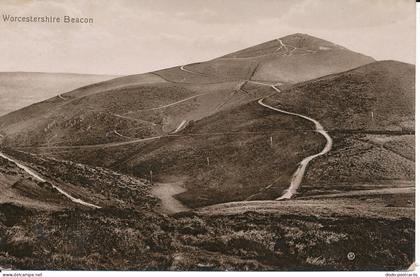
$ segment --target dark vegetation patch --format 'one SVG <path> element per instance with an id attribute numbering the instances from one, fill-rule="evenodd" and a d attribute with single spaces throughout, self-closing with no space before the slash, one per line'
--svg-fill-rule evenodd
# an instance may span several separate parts
<path id="1" fill-rule="evenodd" d="M 1 220 L 0 231 L 3 235 L 0 244 L 0 264 L 15 268 L 24 269 L 138 270 L 282 270 L 399 270 L 407 268 L 414 259 L 414 222 L 408 219 L 387 220 L 346 217 L 317 218 L 306 216 L 262 214 L 252 212 L 231 216 L 199 216 L 192 213 L 183 213 L 170 218 L 145 210 L 140 212 L 132 209 L 105 208 L 93 211 L 73 209 L 56 212 L 36 212 L 32 215 L 16 221 L 13 226 L 7 226 Z M 356 258 L 352 262 L 346 258 L 349 251 L 356 253 Z M 3 213 L 7 208 L 2 205 L 0 209 Z"/>

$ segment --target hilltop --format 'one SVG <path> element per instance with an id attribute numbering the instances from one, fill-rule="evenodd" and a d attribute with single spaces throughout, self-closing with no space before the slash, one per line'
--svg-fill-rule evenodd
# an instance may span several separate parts
<path id="1" fill-rule="evenodd" d="M 245 55 L 236 53 L 209 61 L 157 71 L 151 73 L 128 76 L 83 87 L 46 100 L 14 112 L 0 118 L 0 134 L 6 137 L 6 144 L 39 146 L 46 145 L 83 145 L 124 141 L 130 138 L 141 138 L 163 135 L 172 132 L 185 122 L 196 121 L 226 109 L 253 101 L 265 95 L 256 93 L 249 94 L 242 88 L 257 83 L 269 86 L 275 84 L 280 87 L 328 74 L 344 71 L 374 61 L 373 59 L 308 35 L 294 34 L 244 50 Z"/>
<path id="2" fill-rule="evenodd" d="M 199 63 L 193 64 L 187 67 L 188 69 L 216 76 L 220 78 L 233 79 L 240 78 L 266 82 L 287 84 L 300 82 L 329 74 L 344 71 L 365 64 L 373 62 L 373 58 L 351 51 L 343 47 L 321 39 L 308 35 L 299 33 L 290 35 L 270 41 L 203 63 Z"/>

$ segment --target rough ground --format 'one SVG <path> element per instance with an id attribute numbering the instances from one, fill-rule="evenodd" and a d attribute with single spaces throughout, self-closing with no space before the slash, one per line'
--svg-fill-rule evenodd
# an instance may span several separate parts
<path id="1" fill-rule="evenodd" d="M 101 200 L 102 209 L 91 209 L 55 198 L 50 202 L 44 197 L 43 206 L 34 205 L 40 201 L 32 197 L 26 201 L 1 201 L 0 206 L 0 265 L 4 268 L 33 269 L 76 269 L 91 270 L 95 269 L 122 270 L 138 269 L 161 270 L 369 270 L 396 270 L 408 268 L 414 258 L 414 193 L 392 194 L 387 198 L 382 195 L 362 194 L 320 199 L 288 201 L 257 201 L 222 204 L 170 216 L 163 215 L 158 201 L 150 195 L 147 183 L 144 190 L 138 190 L 139 184 L 129 191 L 129 182 L 138 182 L 130 177 L 102 169 L 49 159 L 40 159 L 35 156 L 13 153 L 48 179 L 60 182 L 71 182 L 96 193 L 95 199 L 105 199 L 108 194 L 113 201 Z M 14 176 L 17 185 L 23 182 L 36 183 L 10 164 L 2 160 L 1 169 L 5 176 Z M 15 185 L 4 189 L 25 200 L 25 192 Z M 69 176 L 67 180 L 50 174 L 51 170 L 72 173 L 59 176 Z M 352 261 L 347 259 L 347 252 L 354 252 L 357 258 Z M 40 192 L 45 185 L 39 183 L 31 185 L 40 187 Z M 73 180 L 71 176 L 79 176 Z M 50 195 L 55 191 L 47 191 Z"/>
<path id="2" fill-rule="evenodd" d="M 42 176 L 42 180 L 32 177 L 12 162 L 0 158 L 0 268 L 29 269 L 187 270 L 405 270 L 414 262 L 415 211 L 414 98 L 414 66 L 391 61 L 379 62 L 329 42 L 302 34 L 295 34 L 246 49 L 206 62 L 180 66 L 151 73 L 128 76 L 83 87 L 0 117 L 0 150 Z M 315 131 L 313 124 L 301 117 L 274 111 L 257 104 L 261 98 L 271 106 L 317 119 L 333 139 L 331 151 L 311 161 L 295 197 L 288 201 L 273 201 L 289 186 L 291 177 L 302 159 L 321 151 L 326 139 Z M 95 207 L 77 204 L 56 188 Z M 356 253 L 354 261 L 347 258 L 348 252 Z"/>

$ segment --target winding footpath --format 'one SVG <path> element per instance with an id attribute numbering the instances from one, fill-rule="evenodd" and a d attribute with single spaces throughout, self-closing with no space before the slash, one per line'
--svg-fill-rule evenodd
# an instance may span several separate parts
<path id="1" fill-rule="evenodd" d="M 210 94 L 209 92 L 205 92 L 207 93 L 203 93 L 195 95 L 182 99 L 178 101 L 174 102 L 164 105 L 152 108 L 138 110 L 136 111 L 132 111 L 124 114 L 122 115 L 128 114 L 135 113 L 133 112 L 150 111 L 157 110 L 166 108 L 182 103 L 198 97 Z"/>
<path id="2" fill-rule="evenodd" d="M 59 94 L 58 97 L 63 100 L 68 100 L 62 96 L 62 94 Z"/>
<path id="3" fill-rule="evenodd" d="M 180 66 L 179 69 L 182 71 L 188 72 L 188 73 L 200 75 L 204 75 L 204 74 L 197 72 L 192 71 L 185 68 L 186 65 L 182 65 L 184 66 Z"/>
<path id="4" fill-rule="evenodd" d="M 163 135 L 161 136 L 157 136 L 145 138 L 134 139 L 129 141 L 117 142 L 105 143 L 101 144 L 81 145 L 77 145 L 55 146 L 37 146 L 33 147 L 29 146 L 22 147 L 18 147 L 18 149 L 41 149 L 39 150 L 46 149 L 77 149 L 91 149 L 107 147 L 116 147 L 126 145 L 134 144 L 146 141 L 154 140 L 159 139 L 164 137 Z"/>
<path id="5" fill-rule="evenodd" d="M 323 135 L 326 139 L 326 143 L 322 151 L 316 154 L 307 157 L 300 162 L 298 168 L 294 173 L 292 177 L 291 182 L 289 187 L 282 196 L 277 198 L 277 200 L 291 199 L 296 193 L 301 183 L 307 167 L 310 161 L 329 152 L 332 147 L 332 139 L 324 129 L 320 123 L 314 119 L 304 115 L 296 113 L 285 111 L 271 106 L 263 102 L 264 99 L 261 99 L 257 102 L 261 105 L 269 109 L 285 114 L 296 116 L 312 122 L 315 126 L 315 131 Z M 277 91 L 280 91 L 273 85 L 272 87 Z"/>
<path id="6" fill-rule="evenodd" d="M 8 156 L 0 152 L 0 157 L 1 157 L 13 163 L 18 167 L 22 169 L 37 180 L 41 182 L 45 182 L 47 181 L 43 178 L 37 173 L 28 167 L 22 164 Z M 76 203 L 92 208 L 101 208 L 101 207 L 84 201 L 80 199 L 74 197 L 69 194 L 57 186 L 53 184 L 51 184 L 55 189 L 73 202 Z"/>
<path id="7" fill-rule="evenodd" d="M 134 138 L 123 135 L 116 130 L 114 128 L 113 133 L 120 137 L 127 139 L 134 139 Z"/>
<path id="8" fill-rule="evenodd" d="M 275 52 L 279 51 L 284 48 L 285 49 L 287 50 L 288 49 L 286 45 L 284 44 L 280 38 L 278 38 L 277 41 L 279 42 L 279 46 L 275 51 Z"/>

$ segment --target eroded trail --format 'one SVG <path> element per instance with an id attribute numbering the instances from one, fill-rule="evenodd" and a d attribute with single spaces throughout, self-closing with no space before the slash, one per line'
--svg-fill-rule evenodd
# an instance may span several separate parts
<path id="1" fill-rule="evenodd" d="M 298 167 L 291 178 L 291 182 L 289 187 L 282 196 L 278 197 L 276 200 L 290 199 L 295 195 L 302 181 L 308 164 L 312 160 L 327 153 L 331 150 L 332 146 L 332 139 L 324 129 L 320 123 L 314 119 L 307 116 L 296 113 L 285 111 L 271 106 L 263 102 L 263 99 L 261 99 L 257 102 L 261 105 L 272 110 L 282 113 L 290 115 L 297 116 L 310 121 L 315 124 L 315 131 L 323 135 L 326 139 L 326 143 L 322 151 L 316 154 L 307 157 L 300 162 Z"/>
<path id="2" fill-rule="evenodd" d="M 207 75 L 199 72 L 196 72 L 185 68 L 186 65 L 182 65 L 184 66 L 180 66 L 179 68 L 182 72 L 183 71 L 193 74 L 201 75 L 205 76 Z"/>
<path id="3" fill-rule="evenodd" d="M 143 109 L 135 111 L 130 111 L 132 112 L 126 113 L 126 114 L 144 111 L 151 111 L 158 110 L 170 107 L 187 101 L 197 98 L 201 96 L 207 95 L 210 93 L 208 92 L 204 93 L 203 93 L 191 96 L 181 100 L 164 105 L 152 108 Z"/>
<path id="4" fill-rule="evenodd" d="M 37 173 L 28 167 L 24 165 L 10 157 L 0 152 L 0 157 L 1 157 L 13 163 L 18 167 L 22 169 L 37 180 L 42 182 L 46 182 L 47 181 L 43 178 Z M 101 207 L 84 201 L 80 199 L 74 197 L 69 194 L 57 186 L 53 184 L 51 184 L 58 192 L 62 194 L 73 202 L 76 203 L 92 208 L 101 208 Z"/>
<path id="5" fill-rule="evenodd" d="M 13 163 L 18 167 L 22 169 L 37 180 L 42 182 L 46 182 L 46 180 L 42 178 L 42 177 L 32 170 L 26 166 L 21 164 L 15 160 L 6 155 L 1 152 L 0 153 L 0 157 L 1 157 Z"/>
<path id="6" fill-rule="evenodd" d="M 175 134 L 181 131 L 187 127 L 188 123 L 188 121 L 187 120 L 183 120 L 175 130 L 170 133 L 171 134 Z"/>

